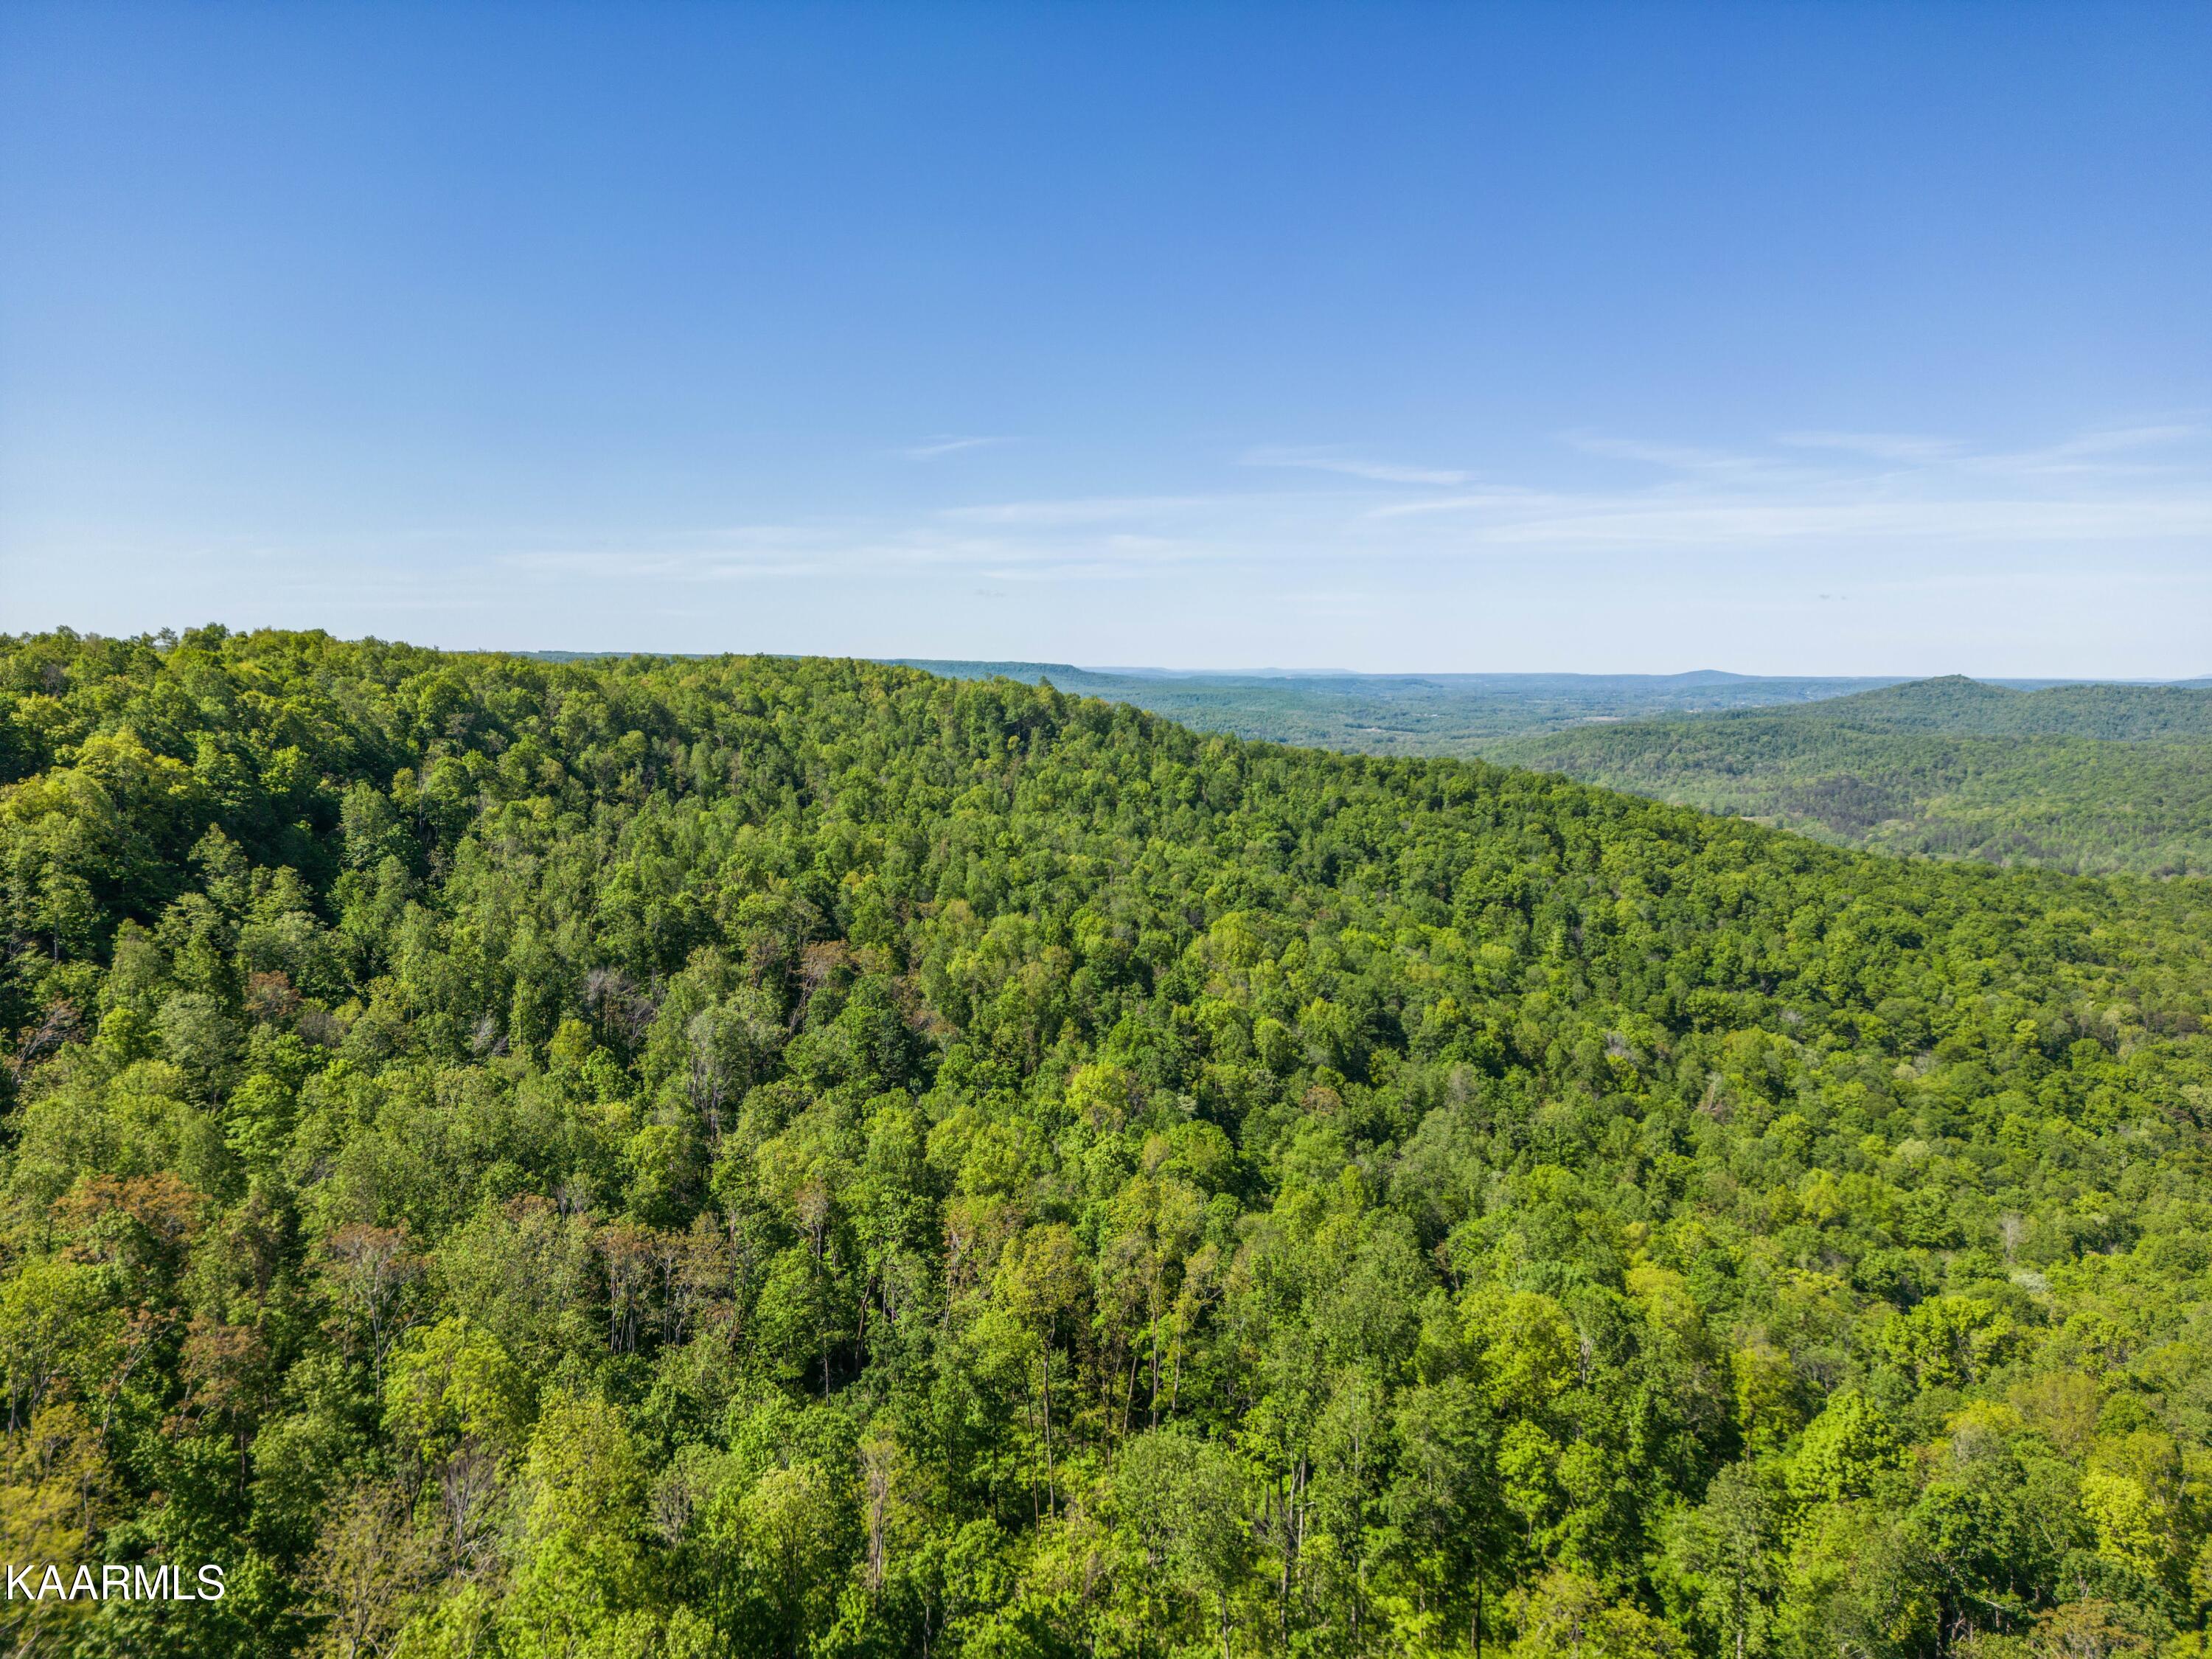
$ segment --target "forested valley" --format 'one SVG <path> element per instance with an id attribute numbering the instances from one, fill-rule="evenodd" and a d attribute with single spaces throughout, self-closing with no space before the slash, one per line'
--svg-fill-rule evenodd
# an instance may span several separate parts
<path id="1" fill-rule="evenodd" d="M 1520 1659 L 2084 1659 L 2204 1654 L 2212 1577 L 2212 903 L 2206 884 L 1885 858 L 1525 770 L 1273 747 L 1015 681 L 793 658 L 543 661 L 216 627 L 131 641 L 54 634 L 0 640 L 0 844 L 9 951 L 0 988 L 0 1551 L 9 1562 L 222 1562 L 221 1601 L 0 1601 L 0 1642 L 22 1656 L 333 1655 L 485 1659 L 1515 1655 Z"/>

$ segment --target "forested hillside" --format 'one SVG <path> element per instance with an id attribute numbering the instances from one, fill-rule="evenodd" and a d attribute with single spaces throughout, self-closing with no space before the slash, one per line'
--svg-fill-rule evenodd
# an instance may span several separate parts
<path id="1" fill-rule="evenodd" d="M 2212 691 L 2193 687 L 2126 684 L 2001 685 L 1954 677 L 1908 684 L 1695 674 L 1672 676 L 1506 675 L 1362 676 L 1188 674 L 1098 671 L 1039 664 L 918 664 L 964 678 L 1006 675 L 1143 708 L 1206 731 L 1380 755 L 1474 757 L 1534 768 L 1879 851 L 2045 866 L 2076 873 L 2203 874 L 2212 871 Z"/>
<path id="2" fill-rule="evenodd" d="M 1036 663 L 917 660 L 907 665 L 959 678 L 1007 677 L 1034 684 L 1044 679 L 1062 691 L 1128 703 L 1199 729 L 1265 740 L 1393 756 L 1468 756 L 1499 739 L 1566 727 L 1595 720 L 1662 718 L 1831 699 L 1887 683 L 1878 679 L 1754 677 L 1707 671 L 1671 675 L 1238 673 L 1096 669 Z"/>
<path id="3" fill-rule="evenodd" d="M 1923 732 L 1961 735 L 2083 738 L 2117 741 L 2212 738 L 2212 690 L 2189 685 L 2107 684 L 2061 684 L 2024 690 L 1954 675 L 1870 690 L 1796 711 L 1801 721 L 1873 731 Z"/>
<path id="4" fill-rule="evenodd" d="M 2212 690 L 2168 686 L 2084 685 L 2021 691 L 1952 677 L 1792 708 L 1587 726 L 1482 745 L 1484 754 L 1503 763 L 1530 766 L 1877 850 L 2044 865 L 2078 872 L 2212 873 Z"/>
<path id="5" fill-rule="evenodd" d="M 224 1563 L 220 1603 L 0 1601 L 10 1651 L 92 1656 L 1346 1655 L 2022 1656 L 2201 1653 L 2212 1586 L 2212 896 L 2204 885 L 1885 860 L 1524 771 L 1275 749 L 1046 689 L 819 659 L 542 662 L 204 629 L 176 640 L 0 641 L 0 819 L 9 928 L 0 1182 L 0 1553 L 9 1561 Z"/>

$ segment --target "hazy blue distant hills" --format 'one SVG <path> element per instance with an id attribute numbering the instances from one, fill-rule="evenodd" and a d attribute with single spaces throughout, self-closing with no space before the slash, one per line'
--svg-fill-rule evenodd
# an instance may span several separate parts
<path id="1" fill-rule="evenodd" d="M 1088 669 L 1064 664 L 908 659 L 904 664 L 959 679 L 1000 675 L 1032 683 L 1046 679 L 1065 691 L 1127 702 L 1196 727 L 1278 741 L 1370 752 L 1421 755 L 1470 754 L 1481 742 L 1597 720 L 1620 720 L 1831 699 L 1894 683 L 1881 678 L 1764 678 L 1706 670 L 1672 675 L 1502 674 L 1371 675 L 1283 671 L 1200 672 L 1155 669 Z"/>
<path id="2" fill-rule="evenodd" d="M 1565 673 L 1370 673 L 1331 670 L 1255 669 L 1236 671 L 1135 666 L 1092 666 L 1036 661 L 897 659 L 897 663 L 957 679 L 1004 676 L 1031 683 L 1048 678 L 1055 685 L 1074 680 L 1228 688 L 1259 683 L 1279 689 L 1389 692 L 1414 688 L 1517 695 L 1584 694 L 1601 697 L 1657 698 L 1680 696 L 1761 704 L 1831 697 L 1900 684 L 1900 677 L 1765 677 L 1705 669 L 1665 675 Z"/>
<path id="3" fill-rule="evenodd" d="M 1500 739 L 1596 725 L 1711 715 L 1747 720 L 1788 708 L 1875 730 L 2136 738 L 2212 735 L 2212 702 L 2203 692 L 2157 684 L 2096 684 L 2048 680 L 1976 681 L 1956 676 L 1915 681 L 1875 677 L 1759 677 L 1705 669 L 1669 675 L 1520 674 L 1354 674 L 1268 670 L 1237 672 L 1080 667 L 1067 664 L 906 659 L 904 664 L 955 678 L 1006 677 L 1133 704 L 1197 727 L 1273 740 L 1381 753 L 1455 754 L 1486 752 Z"/>

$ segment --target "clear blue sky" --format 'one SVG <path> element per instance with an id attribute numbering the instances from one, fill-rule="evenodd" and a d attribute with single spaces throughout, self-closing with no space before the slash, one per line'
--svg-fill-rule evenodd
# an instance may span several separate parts
<path id="1" fill-rule="evenodd" d="M 1200 665 L 2181 676 L 2212 671 L 2212 5 L 885 6 L 35 5 L 0 6 L 0 627 L 303 624 L 447 645 L 855 653 Z"/>

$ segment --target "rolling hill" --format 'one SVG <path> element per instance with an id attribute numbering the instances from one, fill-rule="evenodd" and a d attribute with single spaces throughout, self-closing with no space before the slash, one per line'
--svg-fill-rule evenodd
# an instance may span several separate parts
<path id="1" fill-rule="evenodd" d="M 1977 681 L 1956 676 L 1914 682 L 1751 677 L 1704 672 L 1674 676 L 1231 674 L 1087 669 L 1031 662 L 915 662 L 954 678 L 1001 676 L 1133 705 L 1206 731 L 1358 752 L 1485 757 L 1783 827 L 1836 842 L 1899 854 L 2042 865 L 2081 872 L 2207 873 L 2212 860 L 2212 691 L 2187 685 Z"/>
<path id="2" fill-rule="evenodd" d="M 2024 691 L 1954 677 L 1878 689 L 1802 707 L 1591 726 L 1481 744 L 1485 757 L 1883 851 L 2040 864 L 2080 872 L 2212 873 L 2212 690 L 2148 685 L 2071 685 Z"/>

